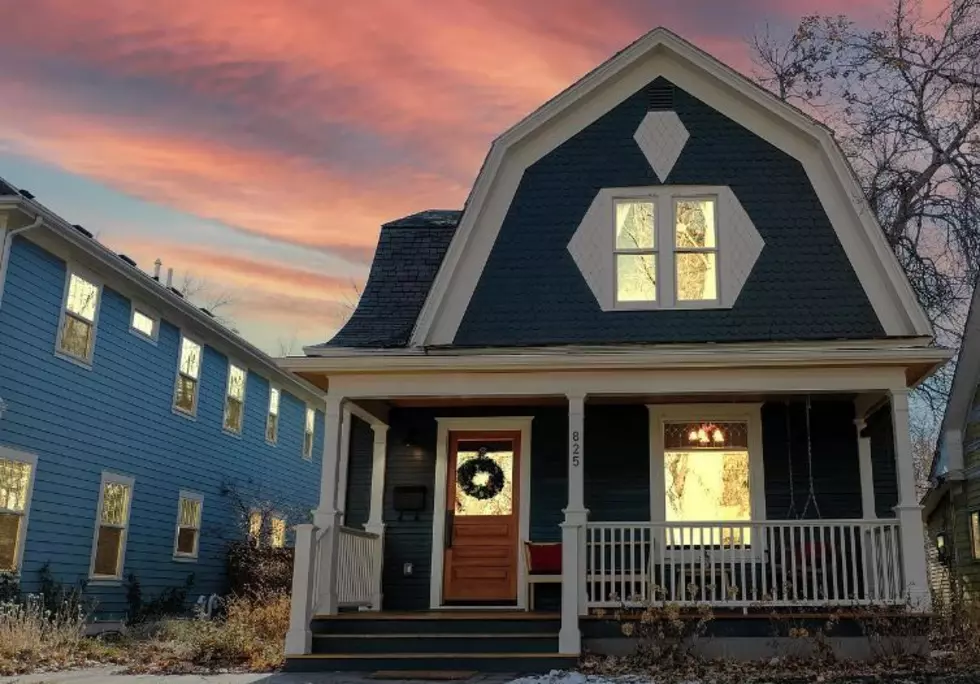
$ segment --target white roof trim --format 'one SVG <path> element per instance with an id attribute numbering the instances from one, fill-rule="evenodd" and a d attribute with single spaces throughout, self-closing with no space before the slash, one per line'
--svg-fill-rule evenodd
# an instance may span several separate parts
<path id="1" fill-rule="evenodd" d="M 417 321 L 410 342 L 412 346 L 451 344 L 525 169 L 530 165 L 658 76 L 665 77 L 798 159 L 803 165 L 887 335 L 932 337 L 932 328 L 874 217 L 866 206 L 860 186 L 828 129 L 665 28 L 652 30 L 507 131 L 493 143 L 470 194 L 460 222 Z"/>

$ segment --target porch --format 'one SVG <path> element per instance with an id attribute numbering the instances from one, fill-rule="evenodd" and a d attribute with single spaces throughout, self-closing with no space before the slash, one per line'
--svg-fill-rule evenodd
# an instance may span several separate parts
<path id="1" fill-rule="evenodd" d="M 871 605 L 924 610 L 927 602 L 924 545 L 908 440 L 908 390 L 889 374 L 831 369 L 801 375 L 761 369 L 753 373 L 740 389 L 728 377 L 688 371 L 646 385 L 650 372 L 617 377 L 616 393 L 598 383 L 595 392 L 560 396 L 523 393 L 519 378 L 508 384 L 495 377 L 495 392 L 480 392 L 482 379 L 448 397 L 442 385 L 423 388 L 416 379 L 382 394 L 374 385 L 353 392 L 341 387 L 327 405 L 327 423 L 336 425 L 338 439 L 325 444 L 323 498 L 333 505 L 318 510 L 314 525 L 297 527 L 293 606 L 287 654 L 311 653 L 313 618 L 345 611 L 526 610 L 528 580 L 535 570 L 525 561 L 524 542 L 561 543 L 560 575 L 554 585 L 538 585 L 536 607 L 560 615 L 557 653 L 572 656 L 581 652 L 581 620 L 601 609 L 670 603 L 740 615 L 776 610 L 826 610 Z M 460 566 L 450 557 L 463 540 L 457 487 L 462 452 L 487 457 L 501 465 L 510 486 L 512 528 L 499 554 L 478 553 Z M 472 581 L 461 595 L 451 595 L 451 567 Z M 681 471 L 701 482 L 698 495 L 680 485 Z M 481 595 L 471 587 L 495 584 L 508 589 Z M 416 508 L 404 506 L 406 495 L 421 496 Z M 636 390 L 637 384 L 662 389 L 657 395 Z M 708 444 L 697 433 L 702 427 L 708 431 Z M 681 393 L 682 383 L 701 391 Z M 697 511 L 715 512 L 704 520 Z"/>

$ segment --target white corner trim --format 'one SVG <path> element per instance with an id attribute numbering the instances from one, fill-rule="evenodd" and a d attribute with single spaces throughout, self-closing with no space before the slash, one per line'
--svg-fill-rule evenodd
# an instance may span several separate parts
<path id="1" fill-rule="evenodd" d="M 599 191 L 566 247 L 603 311 L 634 311 L 640 309 L 729 309 L 733 307 L 765 244 L 761 236 L 731 188 L 727 186 L 660 186 L 618 188 L 604 188 Z M 673 228 L 675 202 L 685 199 L 712 199 L 715 205 L 716 267 L 718 299 L 707 301 L 680 301 L 676 299 L 674 271 L 675 257 Z M 616 302 L 615 209 L 616 200 L 649 199 L 655 203 L 656 218 L 657 302 L 631 302 L 627 305 Z"/>
<path id="2" fill-rule="evenodd" d="M 663 427 L 668 422 L 694 420 L 721 421 L 745 421 L 748 426 L 748 446 L 749 456 L 751 521 L 764 521 L 766 517 L 765 482 L 762 432 L 761 403 L 724 404 L 678 404 L 672 405 L 654 404 L 648 405 L 650 438 L 650 467 L 651 521 L 662 522 L 666 520 L 664 463 L 665 449 Z"/>
<path id="3" fill-rule="evenodd" d="M 796 109 L 784 103 L 733 70 L 665 29 L 656 28 L 517 124 L 494 142 L 466 203 L 465 211 L 414 328 L 410 342 L 411 346 L 451 345 L 526 168 L 659 76 L 663 77 L 800 161 L 887 335 L 932 337 L 931 328 L 881 230 L 863 202 L 861 190 L 828 130 Z"/>
<path id="4" fill-rule="evenodd" d="M 520 484 L 518 535 L 516 554 L 518 575 L 517 580 L 517 609 L 525 609 L 526 593 L 521 590 L 526 580 L 524 565 L 521 561 L 523 541 L 529 538 L 530 522 L 531 427 L 533 416 L 511 417 L 464 417 L 436 418 L 438 427 L 437 434 L 435 478 L 433 500 L 433 519 L 430 588 L 430 609 L 440 609 L 442 605 L 445 540 L 445 518 L 447 495 L 448 461 L 448 444 L 450 431 L 508 431 L 521 433 Z"/>
<path id="5" fill-rule="evenodd" d="M 113 582 L 121 580 L 124 575 L 126 548 L 128 543 L 128 532 L 131 525 L 131 508 L 135 493 L 135 478 L 103 470 L 99 486 L 99 493 L 95 517 L 88 578 L 92 581 L 100 582 L 104 581 Z M 125 485 L 130 489 L 126 504 L 125 523 L 121 535 L 119 556 L 117 562 L 117 573 L 113 576 L 94 574 L 98 538 L 104 501 L 105 485 L 109 483 L 116 483 Z"/>
<path id="6" fill-rule="evenodd" d="M 21 515 L 21 523 L 19 527 L 13 570 L 15 574 L 20 572 L 22 565 L 32 500 L 34 484 L 36 480 L 38 458 L 36 454 L 5 446 L 0 446 L 0 459 L 28 464 L 30 468 L 30 474 L 25 495 L 24 509 Z"/>

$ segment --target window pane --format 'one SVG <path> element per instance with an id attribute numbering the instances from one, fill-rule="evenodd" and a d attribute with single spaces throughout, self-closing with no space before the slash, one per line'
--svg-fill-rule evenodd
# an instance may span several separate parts
<path id="1" fill-rule="evenodd" d="M 280 395 L 280 389 L 273 387 L 270 389 L 269 408 L 269 413 L 273 415 L 278 415 L 279 411 Z"/>
<path id="2" fill-rule="evenodd" d="M 180 526 L 185 527 L 198 528 L 200 523 L 201 505 L 201 501 L 187 498 L 181 498 L 180 502 L 179 521 Z"/>
<path id="3" fill-rule="evenodd" d="M 717 521 L 749 521 L 751 516 L 749 481 L 749 456 L 747 450 L 713 451 L 669 451 L 664 454 L 666 521 L 704 522 Z M 712 543 L 748 543 L 748 531 L 741 528 L 729 530 L 718 529 L 703 533 L 690 530 L 679 530 L 674 533 L 675 543 L 687 544 Z"/>
<path id="4" fill-rule="evenodd" d="M 226 401 L 224 427 L 228 430 L 239 432 L 241 431 L 242 422 L 243 404 L 238 400 L 229 396 Z"/>
<path id="5" fill-rule="evenodd" d="M 456 460 L 455 493 L 455 516 L 491 516 L 510 515 L 513 511 L 513 472 L 514 461 L 513 446 L 511 442 L 481 443 L 472 441 L 459 443 Z M 494 476 L 500 477 L 500 486 L 496 491 L 492 484 Z M 485 465 L 472 465 L 483 461 Z"/>
<path id="6" fill-rule="evenodd" d="M 233 397 L 243 402 L 245 393 L 246 375 L 245 370 L 232 364 L 229 368 L 229 375 L 227 392 L 228 396 Z"/>
<path id="7" fill-rule="evenodd" d="M 286 523 L 285 519 L 273 517 L 270 524 L 270 545 L 274 548 L 280 548 L 285 545 Z"/>
<path id="8" fill-rule="evenodd" d="M 98 298 L 98 287 L 75 274 L 71 274 L 66 309 L 89 322 L 94 322 Z"/>
<path id="9" fill-rule="evenodd" d="M 684 200 L 676 202 L 675 207 L 676 214 L 675 235 L 675 243 L 678 248 L 716 248 L 715 229 L 714 200 Z"/>
<path id="10" fill-rule="evenodd" d="M 644 301 L 656 301 L 656 284 L 655 255 L 629 255 L 617 254 L 617 301 L 623 302 Z"/>
<path id="11" fill-rule="evenodd" d="M 175 405 L 182 410 L 193 413 L 195 405 L 195 389 L 198 382 L 191 378 L 181 375 L 178 379 Z"/>
<path id="12" fill-rule="evenodd" d="M 307 431 L 304 435 L 304 440 L 303 453 L 305 457 L 310 458 L 312 457 L 313 445 L 313 434 Z"/>
<path id="13" fill-rule="evenodd" d="M 310 433 L 314 432 L 315 420 L 315 413 L 313 409 L 307 408 L 305 418 L 305 428 L 306 432 Z"/>
<path id="14" fill-rule="evenodd" d="M 677 299 L 682 301 L 717 300 L 716 257 L 714 253 L 698 253 L 680 253 L 676 254 L 677 264 Z"/>
<path id="15" fill-rule="evenodd" d="M 94 574 L 104 576 L 114 576 L 118 575 L 119 559 L 123 530 L 115 527 L 100 526 L 98 536 L 94 569 Z"/>
<path id="16" fill-rule="evenodd" d="M 664 442 L 666 450 L 718 449 L 748 448 L 748 424 L 744 422 L 715 422 L 705 420 L 681 423 L 667 423 L 664 427 Z"/>
<path id="17" fill-rule="evenodd" d="M 17 547 L 21 519 L 21 515 L 13 513 L 0 513 L 0 570 L 15 570 Z"/>
<path id="18" fill-rule="evenodd" d="M 973 558 L 980 559 L 980 512 L 975 511 L 970 514 L 970 528 L 972 543 Z"/>
<path id="19" fill-rule="evenodd" d="M 31 464 L 4 459 L 0 459 L 0 508 L 19 512 L 23 512 L 26 506 L 27 492 L 31 474 Z"/>
<path id="20" fill-rule="evenodd" d="M 258 511 L 254 511 L 250 513 L 249 520 L 249 535 L 252 537 L 257 539 L 261 533 L 262 523 L 262 514 Z"/>
<path id="21" fill-rule="evenodd" d="M 122 526 L 126 524 L 127 507 L 129 495 L 129 487 L 123 484 L 114 482 L 108 482 L 104 484 L 103 506 L 101 520 L 102 524 L 107 525 L 115 525 Z"/>
<path id="22" fill-rule="evenodd" d="M 616 203 L 616 249 L 653 249 L 655 244 L 654 206 L 653 202 L 643 201 L 622 201 Z"/>
<path id="23" fill-rule="evenodd" d="M 151 317 L 138 310 L 134 309 L 131 324 L 132 328 L 137 331 L 148 337 L 153 337 L 155 329 L 155 320 Z"/>
<path id="24" fill-rule="evenodd" d="M 187 338 L 183 338 L 181 344 L 180 372 L 195 379 L 199 377 L 200 364 L 201 360 L 201 346 Z"/>
<path id="25" fill-rule="evenodd" d="M 197 530 L 188 528 L 182 528 L 178 531 L 177 544 L 177 554 L 193 555 L 195 552 L 195 547 L 197 536 Z"/>
<path id="26" fill-rule="evenodd" d="M 92 324 L 71 315 L 65 314 L 61 340 L 61 351 L 81 359 L 88 359 L 90 351 L 93 328 Z"/>
<path id="27" fill-rule="evenodd" d="M 277 438 L 278 415 L 274 414 L 269 414 L 267 422 L 266 439 L 271 442 L 275 442 Z"/>

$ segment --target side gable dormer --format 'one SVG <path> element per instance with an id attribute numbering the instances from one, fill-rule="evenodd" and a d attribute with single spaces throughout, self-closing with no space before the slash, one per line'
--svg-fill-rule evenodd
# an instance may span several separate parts
<path id="1" fill-rule="evenodd" d="M 414 327 L 410 345 L 500 346 L 577 343 L 729 341 L 932 336 L 930 327 L 829 130 L 669 32 L 657 28 L 523 120 L 494 142 Z M 704 199 L 695 211 L 700 227 L 710 213 L 717 242 L 687 250 L 711 254 L 716 261 L 713 287 L 684 293 L 677 291 L 680 244 L 670 244 L 681 201 Z M 615 206 L 622 200 L 634 201 L 636 210 L 654 215 L 656 239 L 617 259 Z M 630 295 L 644 304 L 627 306 L 617 294 L 617 280 L 655 265 L 658 297 L 648 291 Z"/>

